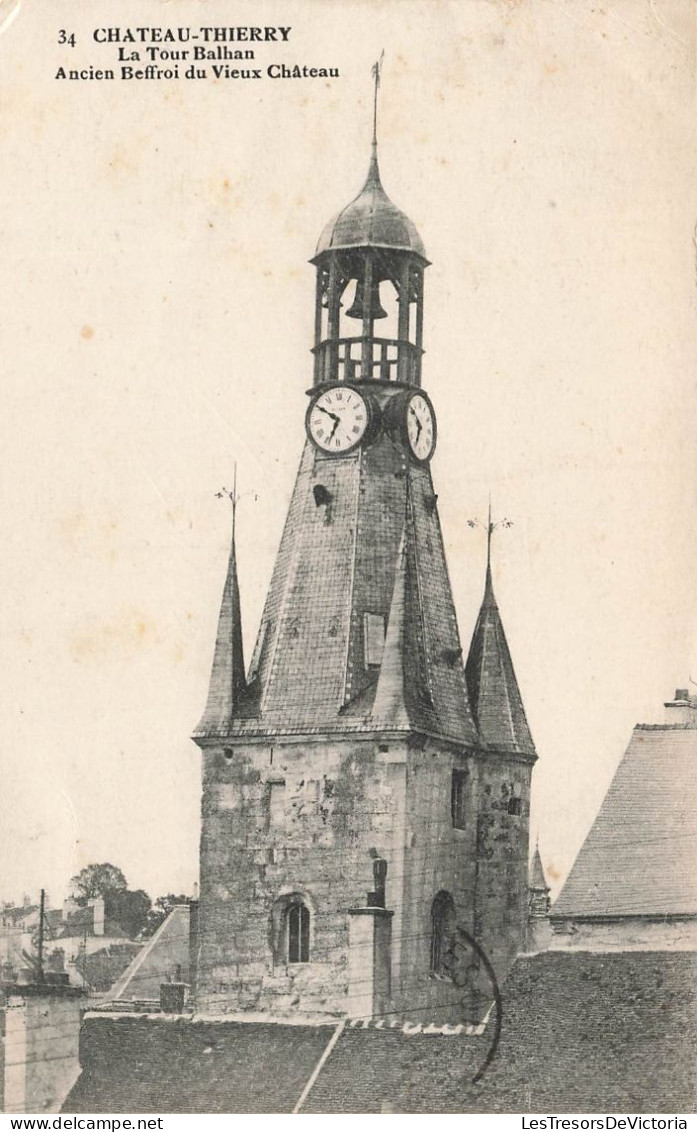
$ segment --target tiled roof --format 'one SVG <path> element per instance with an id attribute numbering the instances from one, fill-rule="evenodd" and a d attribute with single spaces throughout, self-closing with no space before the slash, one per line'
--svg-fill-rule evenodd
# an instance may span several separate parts
<path id="1" fill-rule="evenodd" d="M 400 641 L 404 663 L 404 683 L 409 719 L 402 718 L 397 729 L 413 727 L 462 743 L 476 743 L 476 731 L 470 712 L 455 613 L 429 468 L 414 466 L 402 447 L 384 435 L 366 449 L 336 460 L 322 455 L 309 443 L 305 447 L 263 615 L 246 691 L 241 692 L 232 727 L 225 727 L 220 713 L 208 711 L 194 738 L 325 732 L 345 733 L 385 729 L 389 721 L 374 707 L 379 669 L 366 654 L 364 637 L 366 613 L 387 619 L 394 600 L 399 560 L 404 568 Z M 317 504 L 313 489 L 320 486 L 327 502 Z M 219 685 L 214 666 L 213 685 Z"/>
<path id="2" fill-rule="evenodd" d="M 124 1015 L 104 1017 L 88 1017 L 83 1024 L 80 1047 L 82 1074 L 62 1107 L 65 1113 L 291 1113 L 333 1032 L 334 1027 L 224 1022 L 197 1022 L 182 1018 Z"/>
<path id="3" fill-rule="evenodd" d="M 100 993 L 107 992 L 122 975 L 140 949 L 138 944 L 130 943 L 112 944 L 97 951 L 86 954 L 79 953 L 75 961 L 75 967 L 84 980 L 86 985 L 92 990 Z"/>
<path id="4" fill-rule="evenodd" d="M 697 729 L 671 726 L 637 726 L 597 816 L 550 915 L 554 917 L 582 917 L 648 915 L 697 915 Z"/>
<path id="5" fill-rule="evenodd" d="M 538 844 L 536 844 L 533 858 L 531 863 L 529 885 L 534 890 L 544 890 L 549 891 L 549 887 L 545 875 Z"/>
<path id="6" fill-rule="evenodd" d="M 136 949 L 128 965 L 124 965 L 109 985 L 111 999 L 158 1000 L 160 993 L 160 984 L 168 978 L 180 977 L 187 983 L 190 979 L 190 907 L 186 905 L 176 905 L 152 936 Z"/>
<path id="7" fill-rule="evenodd" d="M 231 548 L 218 625 L 207 704 L 202 718 L 197 728 L 197 734 L 205 735 L 225 731 L 230 725 L 236 711 L 242 693 L 246 685 L 245 674 L 239 589 L 236 562 L 235 532 L 233 527 Z"/>
<path id="8" fill-rule="evenodd" d="M 486 1056 L 490 1042 L 483 1036 L 448 1037 L 439 1034 L 405 1033 L 401 1028 L 378 1030 L 347 1027 L 327 1059 L 302 1107 L 301 1112 L 318 1114 L 399 1112 L 416 1113 L 455 1113 L 473 1110 L 466 1107 L 473 1079 Z"/>
<path id="9" fill-rule="evenodd" d="M 503 1023 L 498 1053 L 472 1097 L 478 1112 L 643 1113 L 693 1112 L 697 1094 L 697 957 L 694 953 L 642 952 L 603 954 L 552 951 L 518 959 L 503 989 Z"/>
<path id="10" fill-rule="evenodd" d="M 493 1011 L 483 1033 L 448 1036 L 429 1027 L 371 1028 L 347 1025 L 333 1044 L 337 1027 L 133 1016 L 86 1016 L 81 1037 L 82 1074 L 63 1107 L 65 1113 L 185 1112 L 198 1113 L 291 1113 L 303 1095 L 302 1113 L 650 1112 L 693 1112 L 697 1094 L 697 954 L 640 951 L 627 953 L 549 952 L 518 959 L 502 989 L 502 1027 L 496 1054 L 477 1084 L 472 1083 L 495 1038 Z"/>
<path id="11" fill-rule="evenodd" d="M 465 668 L 471 708 L 481 737 L 488 745 L 501 750 L 534 754 L 535 750 L 526 717 L 508 645 L 494 594 L 490 563 L 487 567 L 484 597 L 475 628 Z"/>

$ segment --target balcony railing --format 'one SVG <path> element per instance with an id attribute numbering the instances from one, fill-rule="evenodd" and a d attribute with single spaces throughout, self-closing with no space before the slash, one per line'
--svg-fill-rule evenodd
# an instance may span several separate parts
<path id="1" fill-rule="evenodd" d="M 315 363 L 315 384 L 337 381 L 353 382 L 366 380 L 397 381 L 420 386 L 422 349 L 405 340 L 369 337 L 326 339 L 314 347 Z"/>

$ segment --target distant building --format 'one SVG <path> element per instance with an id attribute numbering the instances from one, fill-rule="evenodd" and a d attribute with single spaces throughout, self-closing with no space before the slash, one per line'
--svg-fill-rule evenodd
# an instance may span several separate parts
<path id="1" fill-rule="evenodd" d="M 68 898 L 59 909 L 46 907 L 44 914 L 43 951 L 47 964 L 53 956 L 60 956 L 61 970 L 64 964 L 71 984 L 85 987 L 90 990 L 103 991 L 120 975 L 140 946 L 132 942 L 119 924 L 105 914 L 105 901 L 101 898 L 92 898 L 84 907 Z M 37 952 L 39 929 L 39 905 L 26 898 L 22 905 L 4 904 L 0 910 L 0 963 L 5 981 L 12 982 L 23 969 L 31 967 Z"/>
<path id="2" fill-rule="evenodd" d="M 594 822 L 550 914 L 554 948 L 619 949 L 697 949 L 697 698 L 678 688 L 674 699 L 665 704 L 665 721 L 660 724 L 638 724 Z"/>

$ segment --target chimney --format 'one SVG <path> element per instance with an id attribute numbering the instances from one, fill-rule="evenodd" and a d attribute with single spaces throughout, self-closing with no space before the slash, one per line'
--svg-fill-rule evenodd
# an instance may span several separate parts
<path id="1" fill-rule="evenodd" d="M 93 910 L 93 930 L 95 936 L 104 936 L 105 932 L 105 902 L 103 898 L 99 897 L 90 900 L 89 905 Z"/>
<path id="2" fill-rule="evenodd" d="M 84 1007 L 84 991 L 66 984 L 67 977 L 54 972 L 52 981 L 19 983 L 5 986 L 6 1018 L 4 1081 L 4 1111 L 8 1113 L 50 1113 L 59 1111 L 79 1071 L 78 1051 L 81 1013 Z"/>
<path id="3" fill-rule="evenodd" d="M 367 893 L 367 903 L 369 907 L 374 907 L 385 908 L 385 886 L 387 871 L 387 860 L 376 856 L 373 861 L 373 871 L 375 890 Z"/>
<path id="4" fill-rule="evenodd" d="M 350 1017 L 375 1017 L 389 1010 L 391 999 L 391 985 L 392 911 L 386 909 L 385 891 L 386 887 L 387 861 L 373 852 L 373 874 L 375 891 L 368 893 L 368 903 L 366 907 L 349 908 L 349 995 L 348 1012 Z"/>
<path id="5" fill-rule="evenodd" d="M 664 722 L 669 725 L 679 725 L 691 727 L 697 727 L 697 697 L 690 694 L 687 688 L 676 688 L 674 701 L 664 702 L 665 712 Z"/>

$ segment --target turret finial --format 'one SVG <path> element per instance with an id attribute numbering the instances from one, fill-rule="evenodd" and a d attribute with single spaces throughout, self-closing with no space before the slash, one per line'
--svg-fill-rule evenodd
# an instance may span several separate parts
<path id="1" fill-rule="evenodd" d="M 488 510 L 488 516 L 486 524 L 487 539 L 486 574 L 485 595 L 493 599 L 493 586 L 491 568 L 491 548 L 492 536 L 495 530 L 499 528 L 509 528 L 514 524 L 510 519 L 503 518 L 495 522 L 492 521 L 492 512 L 491 493 L 489 493 Z M 472 528 L 485 526 L 479 519 L 468 519 L 468 525 Z"/>
<path id="2" fill-rule="evenodd" d="M 491 538 L 493 531 L 492 516 L 491 493 L 489 493 L 488 504 L 487 538 L 487 576 L 490 577 L 491 567 Z"/>
<path id="3" fill-rule="evenodd" d="M 373 118 L 373 131 L 372 144 L 375 153 L 377 148 L 377 116 L 378 90 L 380 82 L 381 71 L 384 59 L 384 48 L 379 59 L 373 64 L 372 71 L 374 78 L 374 95 Z"/>

